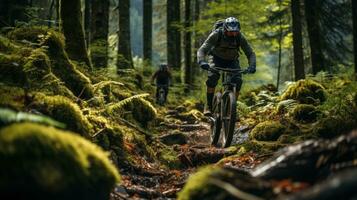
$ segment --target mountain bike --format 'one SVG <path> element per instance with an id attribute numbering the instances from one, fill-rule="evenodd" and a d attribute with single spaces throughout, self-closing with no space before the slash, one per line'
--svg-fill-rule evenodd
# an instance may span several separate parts
<path id="1" fill-rule="evenodd" d="M 169 87 L 167 86 L 169 85 L 157 85 L 158 89 L 157 103 L 162 106 L 165 104 L 166 100 L 166 92 L 165 88 Z"/>
<path id="2" fill-rule="evenodd" d="M 233 76 L 240 73 L 242 74 L 246 74 L 247 70 L 236 69 L 224 68 L 213 67 L 211 66 L 208 70 L 215 72 L 222 72 L 222 79 L 223 93 L 222 90 L 215 93 L 212 104 L 211 128 L 210 130 L 211 144 L 220 147 L 227 147 L 231 144 L 233 137 L 235 126 L 236 120 L 238 119 L 238 115 L 236 109 L 236 84 L 231 81 Z M 221 130 L 223 127 L 223 135 Z"/>

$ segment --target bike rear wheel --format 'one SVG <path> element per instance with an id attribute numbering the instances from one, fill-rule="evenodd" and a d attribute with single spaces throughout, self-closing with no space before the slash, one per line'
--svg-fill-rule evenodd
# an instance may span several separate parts
<path id="1" fill-rule="evenodd" d="M 222 123 L 220 113 L 221 115 L 221 93 L 219 92 L 217 92 L 214 97 L 213 99 L 212 106 L 212 112 L 213 122 L 211 122 L 210 136 L 211 140 L 211 144 L 216 146 L 218 142 L 221 132 Z"/>
<path id="2" fill-rule="evenodd" d="M 221 117 L 223 129 L 223 133 L 221 137 L 221 143 L 222 147 L 229 147 L 232 141 L 235 128 L 236 118 L 236 113 L 237 115 L 236 108 L 236 98 L 234 93 L 230 91 L 227 95 L 223 96 L 222 109 L 222 115 Z"/>

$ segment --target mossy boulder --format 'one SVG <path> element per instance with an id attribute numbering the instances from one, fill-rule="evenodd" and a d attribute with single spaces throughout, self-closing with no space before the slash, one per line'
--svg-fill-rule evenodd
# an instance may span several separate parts
<path id="1" fill-rule="evenodd" d="M 25 103 L 26 96 L 25 92 L 23 88 L 10 86 L 4 85 L 0 85 L 0 107 L 12 108 L 12 109 L 16 110 L 20 110 L 24 109 L 25 105 L 26 101 Z"/>
<path id="2" fill-rule="evenodd" d="M 0 130 L 0 199 L 52 199 L 56 200 L 69 199 L 83 199 L 96 200 L 109 199 L 109 194 L 115 183 L 120 182 L 120 177 L 114 166 L 110 162 L 105 152 L 97 146 L 74 134 L 53 128 L 31 123 L 22 123 L 9 126 Z"/>
<path id="3" fill-rule="evenodd" d="M 7 35 L 10 39 L 15 40 L 21 41 L 25 40 L 32 43 L 36 43 L 39 44 L 40 42 L 40 37 L 44 36 L 49 30 L 47 27 L 34 26 L 32 27 L 24 27 L 16 28 L 8 33 Z"/>
<path id="4" fill-rule="evenodd" d="M 285 128 L 280 122 L 274 121 L 266 121 L 260 123 L 256 126 L 254 128 L 251 132 L 250 135 L 251 138 L 260 141 L 275 141 L 284 133 L 285 129 Z"/>
<path id="5" fill-rule="evenodd" d="M 203 167 L 198 170 L 198 172 L 190 176 L 181 192 L 178 193 L 178 200 L 183 200 L 204 199 L 214 199 L 214 198 L 218 193 L 220 189 L 217 187 L 209 183 L 209 180 L 213 175 L 222 173 L 222 169 L 218 167 L 210 166 L 206 166 L 208 167 Z"/>
<path id="6" fill-rule="evenodd" d="M 5 83 L 10 85 L 21 86 L 25 85 L 26 81 L 26 75 L 23 70 L 23 60 L 21 56 L 17 55 L 9 55 L 0 53 L 0 78 L 1 82 Z"/>
<path id="7" fill-rule="evenodd" d="M 344 117 L 342 116 L 330 116 L 321 120 L 316 124 L 314 128 L 313 133 L 319 137 L 324 138 L 333 138 L 342 134 L 348 133 L 349 132 L 356 128 L 357 128 L 357 118 L 351 118 L 351 116 Z"/>
<path id="8" fill-rule="evenodd" d="M 78 105 L 74 103 L 69 99 L 65 97 L 61 96 L 43 96 L 43 94 L 38 94 L 35 98 L 35 103 L 34 107 L 43 113 L 49 116 L 58 121 L 66 124 L 68 129 L 72 131 L 76 132 L 89 139 L 93 133 L 93 128 L 86 117 L 83 114 L 81 110 Z"/>
<path id="9" fill-rule="evenodd" d="M 292 116 L 294 120 L 299 121 L 297 122 L 308 123 L 315 122 L 321 112 L 319 112 L 315 106 L 307 104 L 300 104 L 296 106 L 295 107 L 291 112 L 290 115 Z"/>
<path id="10" fill-rule="evenodd" d="M 293 99 L 299 101 L 300 103 L 307 104 L 317 104 L 325 101 L 326 99 L 325 88 L 320 84 L 312 80 L 299 80 L 288 87 L 281 97 L 281 100 Z"/>
<path id="11" fill-rule="evenodd" d="M 253 178 L 247 173 L 239 170 L 235 170 L 227 168 L 222 168 L 215 166 L 207 166 L 198 170 L 198 172 L 190 176 L 184 187 L 178 195 L 178 200 L 204 200 L 215 200 L 220 199 L 224 200 L 237 199 L 237 197 L 231 194 L 227 188 L 236 188 L 239 190 L 249 194 L 253 194 L 257 197 L 263 197 L 267 199 L 273 199 L 274 194 L 271 189 L 271 185 L 265 181 L 258 178 Z"/>

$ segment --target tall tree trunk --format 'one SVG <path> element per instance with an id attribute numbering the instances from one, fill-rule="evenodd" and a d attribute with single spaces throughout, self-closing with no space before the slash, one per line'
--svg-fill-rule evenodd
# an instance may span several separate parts
<path id="1" fill-rule="evenodd" d="M 148 62 L 149 65 L 151 65 L 152 55 L 152 21 L 153 7 L 152 0 L 144 0 L 143 5 L 143 52 L 144 60 Z"/>
<path id="2" fill-rule="evenodd" d="M 200 0 L 194 0 L 194 12 L 193 16 L 194 28 L 194 53 L 195 51 L 196 53 L 200 46 L 200 38 L 197 29 L 197 24 L 200 18 Z M 197 56 L 192 57 L 194 58 L 193 63 L 197 63 Z M 193 70 L 193 72 L 196 72 L 196 70 Z M 192 68 L 195 69 L 199 69 L 197 68 Z"/>
<path id="3" fill-rule="evenodd" d="M 302 42 L 302 24 L 301 19 L 300 4 L 300 0 L 292 0 L 291 3 L 292 16 L 293 34 L 293 41 L 294 61 L 295 81 L 297 81 L 305 78 L 304 65 L 303 55 Z"/>
<path id="4" fill-rule="evenodd" d="M 3 27 L 9 26 L 10 25 L 8 17 L 9 17 L 9 11 L 10 5 L 9 0 L 2 0 L 2 3 L 0 3 L 0 28 Z"/>
<path id="5" fill-rule="evenodd" d="M 83 62 L 87 65 L 88 69 L 92 69 L 92 65 L 86 50 L 84 34 L 84 30 L 82 22 L 81 1 L 79 0 L 60 0 L 60 28 L 63 33 L 65 37 L 66 50 L 70 58 L 79 62 Z"/>
<path id="6" fill-rule="evenodd" d="M 90 48 L 91 56 L 94 66 L 99 67 L 106 67 L 108 59 L 108 41 L 109 19 L 109 0 L 91 0 L 91 18 L 90 23 L 91 21 L 90 28 Z"/>
<path id="7" fill-rule="evenodd" d="M 84 21 L 85 39 L 86 47 L 89 47 L 90 42 L 91 38 L 90 33 L 91 35 L 91 30 L 92 12 L 92 8 L 93 0 L 85 0 L 84 15 Z"/>
<path id="8" fill-rule="evenodd" d="M 192 83 L 192 66 L 191 68 L 192 62 L 192 56 L 191 35 L 191 30 L 188 29 L 190 29 L 192 25 L 191 12 L 191 0 L 185 0 L 185 24 L 184 47 L 185 66 L 184 67 L 184 81 L 186 85 L 186 91 L 188 91 Z"/>
<path id="9" fill-rule="evenodd" d="M 0 27 L 7 26 L 15 26 L 17 21 L 24 22 L 28 22 L 29 20 L 29 16 L 26 10 L 29 6 L 30 8 L 30 3 L 26 0 L 1 0 L 0 11 Z"/>
<path id="10" fill-rule="evenodd" d="M 167 3 L 167 57 L 168 65 L 172 67 L 179 68 L 180 68 L 181 64 L 181 36 L 180 32 L 179 27 L 177 27 L 178 23 L 180 23 L 180 0 L 168 0 Z"/>
<path id="11" fill-rule="evenodd" d="M 305 0 L 305 12 L 307 24 L 307 27 L 309 38 L 311 52 L 312 70 L 314 75 L 321 71 L 325 69 L 324 66 L 324 59 L 321 46 L 321 36 L 319 24 L 319 6 L 317 0 Z"/>
<path id="12" fill-rule="evenodd" d="M 133 68 L 133 63 L 132 58 L 131 47 L 130 26 L 130 0 L 120 0 L 119 9 L 119 22 L 118 43 L 118 60 L 117 67 L 120 68 Z"/>
<path id="13" fill-rule="evenodd" d="M 278 90 L 279 87 L 280 79 L 281 70 L 282 66 L 281 62 L 282 58 L 282 44 L 283 36 L 282 21 L 282 17 L 284 16 L 280 16 L 279 19 L 279 31 L 278 46 L 279 46 L 278 49 L 279 54 L 278 55 L 278 69 L 277 78 L 277 82 L 276 86 Z M 281 0 L 278 0 L 279 7 L 279 11 L 281 11 L 281 4 L 282 4 Z"/>
<path id="14" fill-rule="evenodd" d="M 355 78 L 357 81 L 357 1 L 355 0 L 351 0 L 352 2 L 352 10 L 353 26 L 353 36 L 354 52 L 354 60 L 355 66 L 354 64 L 355 70 Z"/>

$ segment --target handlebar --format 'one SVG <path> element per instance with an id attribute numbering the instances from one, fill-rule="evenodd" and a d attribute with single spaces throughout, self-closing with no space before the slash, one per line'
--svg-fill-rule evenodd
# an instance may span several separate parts
<path id="1" fill-rule="evenodd" d="M 246 74 L 248 73 L 247 69 L 241 70 L 243 69 L 238 69 L 226 68 L 214 67 L 210 66 L 208 69 L 208 70 L 215 71 L 220 71 L 232 73 L 235 72 L 239 73 Z"/>

